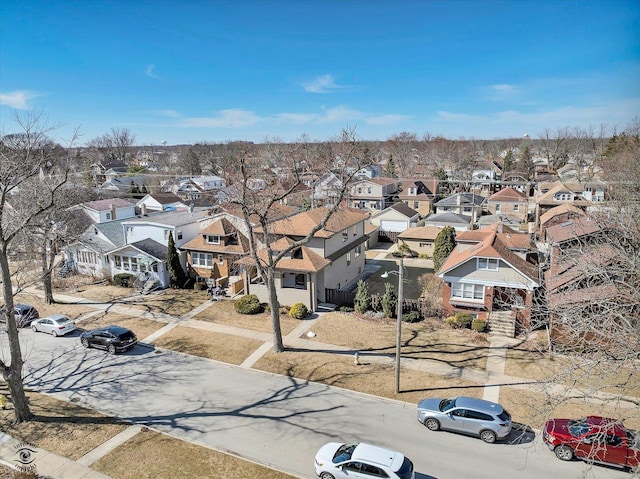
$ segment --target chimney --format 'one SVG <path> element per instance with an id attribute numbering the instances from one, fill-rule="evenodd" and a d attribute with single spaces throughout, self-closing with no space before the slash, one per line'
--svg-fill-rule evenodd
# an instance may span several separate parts
<path id="1" fill-rule="evenodd" d="M 114 204 L 112 203 L 110 204 L 111 214 L 111 221 L 116 220 L 116 208 Z"/>
<path id="2" fill-rule="evenodd" d="M 462 193 L 458 193 L 456 197 L 456 203 L 459 207 L 462 203 Z"/>
<path id="3" fill-rule="evenodd" d="M 145 203 L 142 203 L 141 208 L 141 214 L 144 216 L 146 216 L 147 212 L 147 208 Z"/>

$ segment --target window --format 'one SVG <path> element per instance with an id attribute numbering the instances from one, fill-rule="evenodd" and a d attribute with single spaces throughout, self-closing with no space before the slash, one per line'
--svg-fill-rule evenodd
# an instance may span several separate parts
<path id="1" fill-rule="evenodd" d="M 345 242 L 348 240 L 348 231 L 347 233 L 346 231 L 342 233 L 342 241 Z"/>
<path id="2" fill-rule="evenodd" d="M 418 209 L 419 207 L 419 203 L 418 201 L 414 201 L 413 203 L 413 207 L 414 209 Z"/>
<path id="3" fill-rule="evenodd" d="M 176 234 L 177 240 L 182 240 L 183 237 L 182 230 L 176 230 Z"/>
<path id="4" fill-rule="evenodd" d="M 306 275 L 304 274 L 296 274 L 295 277 L 295 283 L 296 287 L 298 287 L 305 286 L 306 282 Z"/>
<path id="5" fill-rule="evenodd" d="M 358 245 L 354 250 L 354 257 L 356 258 L 360 256 L 361 252 L 361 245 Z"/>
<path id="6" fill-rule="evenodd" d="M 220 236 L 216 235 L 206 235 L 206 242 L 210 244 L 220 244 Z"/>
<path id="7" fill-rule="evenodd" d="M 223 264 L 224 262 L 224 255 L 222 254 L 218 254 L 217 257 L 217 263 L 219 264 Z"/>
<path id="8" fill-rule="evenodd" d="M 164 230 L 164 239 L 167 240 L 168 240 L 170 232 L 170 230 Z"/>
<path id="9" fill-rule="evenodd" d="M 212 267 L 213 259 L 213 254 L 207 253 L 199 253 L 195 252 L 191 254 L 191 261 L 194 266 L 208 267 Z"/>
<path id="10" fill-rule="evenodd" d="M 357 226 L 353 226 L 352 229 L 352 234 L 353 236 L 357 236 L 358 232 L 358 230 Z"/>
<path id="11" fill-rule="evenodd" d="M 372 193 L 372 191 L 371 187 L 368 187 L 367 189 L 367 193 L 370 194 Z"/>
<path id="12" fill-rule="evenodd" d="M 115 255 L 114 258 L 114 262 L 115 266 L 117 269 L 121 269 L 122 267 L 122 263 L 121 256 L 117 255 Z"/>
<path id="13" fill-rule="evenodd" d="M 106 216 L 106 220 L 111 220 L 111 213 L 109 212 L 107 212 L 105 218 Z"/>
<path id="14" fill-rule="evenodd" d="M 351 263 L 351 252 L 349 252 L 346 255 L 347 265 L 348 267 Z"/>
<path id="15" fill-rule="evenodd" d="M 513 204 L 513 210 L 514 212 L 518 212 L 519 210 L 519 206 L 520 206 L 519 204 L 515 204 L 514 206 Z"/>
<path id="16" fill-rule="evenodd" d="M 484 413 L 478 411 L 468 410 L 466 416 L 467 418 L 480 420 L 487 421 L 493 421 L 494 419 L 491 415 Z"/>
<path id="17" fill-rule="evenodd" d="M 131 226 L 127 226 L 126 228 L 126 232 L 127 236 L 132 235 L 133 233 L 133 227 Z"/>
<path id="18" fill-rule="evenodd" d="M 362 188 L 360 187 L 357 188 L 357 193 L 360 194 L 362 193 Z"/>
<path id="19" fill-rule="evenodd" d="M 455 298 L 471 300 L 484 300 L 484 289 L 483 285 L 476 284 L 462 283 L 452 283 L 451 297 Z"/>
<path id="20" fill-rule="evenodd" d="M 495 213 L 499 213 L 501 209 L 501 203 L 500 205 L 499 203 L 495 205 Z"/>
<path id="21" fill-rule="evenodd" d="M 137 257 L 129 257 L 130 263 L 131 271 L 136 272 L 138 271 L 138 261 Z"/>
<path id="22" fill-rule="evenodd" d="M 498 270 L 499 260 L 496 258 L 477 258 L 477 270 L 487 270 L 496 271 Z"/>

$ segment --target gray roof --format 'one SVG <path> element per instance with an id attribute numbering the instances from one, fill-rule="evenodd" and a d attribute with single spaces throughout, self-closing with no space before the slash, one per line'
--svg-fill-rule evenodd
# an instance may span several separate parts
<path id="1" fill-rule="evenodd" d="M 501 215 L 485 215 L 481 216 L 477 219 L 477 223 L 479 226 L 486 225 L 490 225 L 502 221 L 503 224 L 511 227 L 518 228 L 521 222 L 518 218 L 509 216 Z"/>
<path id="2" fill-rule="evenodd" d="M 112 205 L 117 208 L 135 206 L 135 203 L 125 199 L 121 198 L 110 198 L 93 201 L 85 202 L 80 205 L 90 209 L 97 211 L 103 211 L 110 210 Z"/>
<path id="3" fill-rule="evenodd" d="M 419 212 L 411 208 L 401 201 L 400 201 L 391 205 L 389 208 L 396 210 L 399 213 L 407 217 L 407 218 L 411 218 L 417 215 L 419 215 Z"/>
<path id="4" fill-rule="evenodd" d="M 145 239 L 140 241 L 129 244 L 140 250 L 148 255 L 153 257 L 161 261 L 166 261 L 168 254 L 168 247 L 154 240 L 150 239 Z"/>
<path id="5" fill-rule="evenodd" d="M 208 215 L 207 209 L 202 210 L 186 211 L 173 211 L 149 213 L 146 215 L 137 215 L 136 217 L 128 218 L 122 221 L 128 223 L 141 223 L 154 224 L 172 227 L 175 227 L 196 222 Z"/>
<path id="6" fill-rule="evenodd" d="M 97 252 L 105 253 L 124 244 L 124 232 L 122 223 L 126 219 L 122 219 L 103 223 L 94 224 L 85 230 L 79 238 L 79 242 L 84 245 Z M 95 234 L 96 229 L 108 239 L 105 240 Z"/>
<path id="7" fill-rule="evenodd" d="M 449 206 L 458 206 L 458 196 L 460 199 L 460 205 L 474 205 L 479 206 L 485 203 L 486 198 L 478 194 L 468 193 L 464 192 L 451 195 L 437 202 L 436 206 L 440 207 Z"/>
<path id="8" fill-rule="evenodd" d="M 430 223 L 455 223 L 468 225 L 472 221 L 470 216 L 459 215 L 451 212 L 445 212 L 447 213 L 433 214 L 430 215 L 424 219 L 425 224 Z"/>

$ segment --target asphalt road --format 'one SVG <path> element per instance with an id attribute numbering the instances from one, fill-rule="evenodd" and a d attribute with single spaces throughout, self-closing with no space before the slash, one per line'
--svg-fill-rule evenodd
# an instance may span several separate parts
<path id="1" fill-rule="evenodd" d="M 25 382 L 28 387 L 78 401 L 95 409 L 181 437 L 266 464 L 303 478 L 315 478 L 313 467 L 314 454 L 321 445 L 330 441 L 355 441 L 370 442 L 401 451 L 414 462 L 417 479 L 504 478 L 540 479 L 629 478 L 629 474 L 615 469 L 599 466 L 590 467 L 578 461 L 566 463 L 559 460 L 532 434 L 524 434 L 518 441 L 514 432 L 513 443 L 485 444 L 478 439 L 444 432 L 430 432 L 416 420 L 415 405 L 364 395 L 322 385 L 241 368 L 182 354 L 139 346 L 122 355 L 110 356 L 101 350 L 81 348 L 78 331 L 59 339 L 25 329 L 20 333 L 26 359 Z"/>

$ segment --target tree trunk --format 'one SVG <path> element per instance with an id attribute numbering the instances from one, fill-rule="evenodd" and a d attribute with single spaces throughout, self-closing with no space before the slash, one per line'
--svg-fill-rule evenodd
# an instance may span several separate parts
<path id="1" fill-rule="evenodd" d="M 0 251 L 0 272 L 2 279 L 3 294 L 7 311 L 6 316 L 6 328 L 10 352 L 11 363 L 8 366 L 5 361 L 0 360 L 2 368 L 2 375 L 8 386 L 14 408 L 14 418 L 16 424 L 33 418 L 25 393 L 22 379 L 23 361 L 17 327 L 13 310 L 14 304 L 9 265 L 6 255 L 6 244 L 4 248 Z"/>
<path id="2" fill-rule="evenodd" d="M 271 315 L 273 335 L 273 350 L 278 353 L 285 351 L 282 335 L 280 321 L 280 311 L 275 282 L 275 273 L 273 269 L 269 269 L 266 278 L 266 282 L 269 294 L 269 303 L 271 306 Z"/>
<path id="3" fill-rule="evenodd" d="M 44 297 L 46 304 L 52 304 L 55 302 L 53 297 L 52 286 L 52 276 L 51 269 L 49 266 L 48 256 L 45 250 L 41 255 L 42 273 L 42 281 L 44 292 Z"/>

